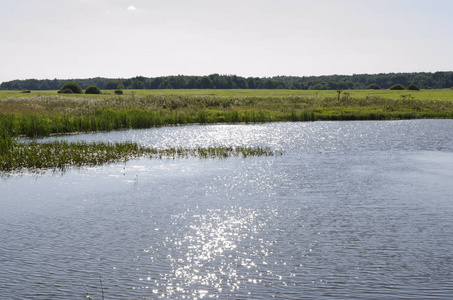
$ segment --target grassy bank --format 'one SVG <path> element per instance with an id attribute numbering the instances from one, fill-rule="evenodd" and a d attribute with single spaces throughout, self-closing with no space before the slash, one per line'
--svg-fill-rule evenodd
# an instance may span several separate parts
<path id="1" fill-rule="evenodd" d="M 267 97 L 223 97 L 204 95 L 200 96 L 182 95 L 150 95 L 139 96 L 77 97 L 55 96 L 45 96 L 26 98 L 6 98 L 0 101 L 0 126 L 6 129 L 11 136 L 26 136 L 31 137 L 78 132 L 106 131 L 130 128 L 146 128 L 157 126 L 198 123 L 202 124 L 213 123 L 246 123 L 288 121 L 343 120 L 379 120 L 429 118 L 453 118 L 453 101 L 441 100 L 420 100 L 409 98 L 394 99 L 377 97 L 354 98 L 348 95 L 341 95 L 340 99 L 336 97 L 307 97 L 303 96 Z"/>

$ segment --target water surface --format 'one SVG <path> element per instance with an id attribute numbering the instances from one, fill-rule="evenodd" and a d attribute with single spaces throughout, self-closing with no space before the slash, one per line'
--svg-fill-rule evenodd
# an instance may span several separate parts
<path id="1" fill-rule="evenodd" d="M 320 298 L 366 298 L 449 299 L 453 294 L 453 202 L 451 198 L 453 177 L 453 144 L 451 136 L 452 120 L 416 120 L 416 121 L 282 123 L 250 125 L 219 125 L 171 127 L 58 137 L 52 139 L 120 141 L 131 140 L 153 147 L 226 145 L 265 146 L 286 151 L 282 157 L 210 159 L 138 160 L 92 168 L 72 169 L 65 173 L 26 174 L 0 179 L 0 299 L 82 299 L 87 290 L 93 299 L 101 299 L 100 275 L 106 299 L 204 298 L 267 299 L 273 297 L 289 299 Z"/>

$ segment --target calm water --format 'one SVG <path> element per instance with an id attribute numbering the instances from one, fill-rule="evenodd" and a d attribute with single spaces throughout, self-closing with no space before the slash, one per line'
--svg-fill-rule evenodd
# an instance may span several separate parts
<path id="1" fill-rule="evenodd" d="M 326 122 L 172 127 L 64 137 L 73 140 L 131 140 L 155 147 L 229 145 L 268 146 L 286 151 L 282 157 L 211 159 L 139 160 L 100 167 L 70 170 L 64 173 L 27 174 L 0 179 L 0 299 L 84 299 L 86 289 L 93 299 L 101 299 L 101 275 L 105 299 L 205 298 L 260 299 L 278 298 L 293 299 L 315 298 L 408 299 L 451 299 L 453 295 L 453 120 L 418 120 L 386 122 Z"/>

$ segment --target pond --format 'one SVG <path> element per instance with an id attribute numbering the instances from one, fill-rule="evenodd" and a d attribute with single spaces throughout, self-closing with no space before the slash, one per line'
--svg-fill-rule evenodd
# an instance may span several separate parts
<path id="1" fill-rule="evenodd" d="M 265 146 L 284 151 L 283 156 L 221 159 L 142 159 L 90 168 L 70 169 L 65 172 L 28 173 L 3 177 L 0 182 L 0 299 L 82 299 L 88 293 L 92 299 L 218 298 L 246 299 L 381 298 L 449 299 L 453 294 L 453 142 L 452 136 L 453 120 L 410 120 L 412 121 L 279 123 L 243 125 L 180 126 L 47 138 L 94 141 L 135 141 L 147 146 L 206 146 L 217 145 Z"/>

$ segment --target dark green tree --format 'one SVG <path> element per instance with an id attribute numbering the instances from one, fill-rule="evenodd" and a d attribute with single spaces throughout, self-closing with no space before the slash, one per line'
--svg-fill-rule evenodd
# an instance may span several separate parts
<path id="1" fill-rule="evenodd" d="M 373 83 L 375 84 L 371 84 L 366 87 L 366 89 L 373 89 L 378 90 L 382 88 L 377 84 Z"/>
<path id="2" fill-rule="evenodd" d="M 110 80 L 106 82 L 104 86 L 104 89 L 116 89 L 119 84 L 117 80 Z"/>
<path id="3" fill-rule="evenodd" d="M 77 83 L 73 82 L 69 82 L 65 84 L 64 84 L 62 88 L 60 89 L 59 93 L 64 93 L 63 91 L 67 89 L 71 90 L 73 92 L 71 93 L 81 94 L 83 93 L 82 89 Z"/>
<path id="4" fill-rule="evenodd" d="M 264 83 L 264 89 L 273 89 L 277 86 L 275 86 L 275 82 L 271 79 L 269 78 L 265 80 Z"/>
<path id="5" fill-rule="evenodd" d="M 67 88 L 63 89 L 57 92 L 60 93 L 68 94 L 72 94 L 74 93 L 71 89 Z"/>
<path id="6" fill-rule="evenodd" d="M 410 84 L 407 88 L 407 90 L 415 90 L 419 91 L 421 89 L 419 87 L 414 84 Z"/>
<path id="7" fill-rule="evenodd" d="M 144 82 L 137 79 L 134 79 L 132 82 L 131 88 L 134 89 L 145 89 L 145 87 Z"/>
<path id="8" fill-rule="evenodd" d="M 165 89 L 167 84 L 169 84 L 165 81 L 163 81 L 159 84 L 158 89 Z"/>
<path id="9" fill-rule="evenodd" d="M 403 90 L 406 88 L 401 84 L 396 84 L 392 86 L 391 85 L 390 90 Z"/>
<path id="10" fill-rule="evenodd" d="M 51 89 L 49 85 L 46 81 L 44 81 L 39 85 L 38 89 L 41 90 L 49 90 Z"/>
<path id="11" fill-rule="evenodd" d="M 201 80 L 201 88 L 206 89 L 211 89 L 213 86 L 212 80 L 207 76 L 203 76 Z"/>
<path id="12" fill-rule="evenodd" d="M 100 89 L 96 86 L 90 86 L 85 90 L 85 94 L 100 94 L 102 93 Z"/>
<path id="13" fill-rule="evenodd" d="M 249 77 L 248 79 L 247 77 L 247 88 L 251 89 L 255 89 L 256 88 L 256 84 L 254 79 L 253 77 Z"/>
<path id="14" fill-rule="evenodd" d="M 425 72 L 413 73 L 364 74 L 344 75 L 312 76 L 297 77 L 293 76 L 279 76 L 259 78 L 246 78 L 234 75 L 227 75 L 213 74 L 206 76 L 187 76 L 181 75 L 150 78 L 139 76 L 127 79 L 114 79 L 100 77 L 84 79 L 72 79 L 68 80 L 50 79 L 39 80 L 37 79 L 15 80 L 0 83 L 0 90 L 62 90 L 62 86 L 69 81 L 77 83 L 84 90 L 90 86 L 96 86 L 102 89 L 127 89 L 136 88 L 157 89 L 164 82 L 163 89 L 170 83 L 175 89 L 188 88 L 216 88 L 221 89 L 244 88 L 272 88 L 311 89 L 316 88 L 336 90 L 337 88 L 346 89 L 364 89 L 372 84 L 377 84 L 383 89 L 388 89 L 397 84 L 405 86 L 413 84 L 422 89 L 437 89 L 453 87 L 453 71 L 429 73 Z"/>
<path id="15" fill-rule="evenodd" d="M 314 87 L 313 85 L 311 89 L 314 90 L 324 90 L 326 89 L 325 86 L 321 85 L 323 84 L 318 83 L 314 85 Z"/>

